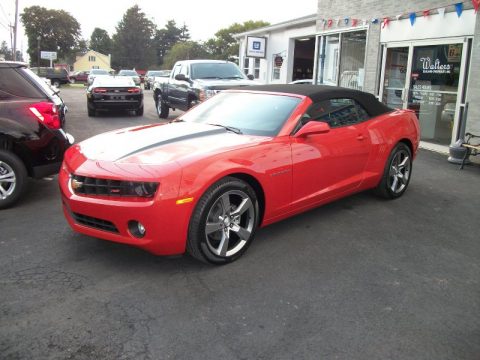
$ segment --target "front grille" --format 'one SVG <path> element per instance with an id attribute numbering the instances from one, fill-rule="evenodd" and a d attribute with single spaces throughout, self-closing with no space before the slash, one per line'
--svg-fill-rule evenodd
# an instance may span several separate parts
<path id="1" fill-rule="evenodd" d="M 76 175 L 71 175 L 70 183 L 72 189 L 75 194 L 80 195 L 112 196 L 117 197 L 153 197 L 158 186 L 158 183 L 148 182 L 142 182 L 126 181 L 96 178 Z"/>
<path id="2" fill-rule="evenodd" d="M 92 217 L 85 215 L 79 214 L 74 212 L 70 212 L 72 216 L 76 223 L 93 228 L 101 230 L 116 233 L 120 233 L 116 227 L 112 222 L 105 220 Z"/>

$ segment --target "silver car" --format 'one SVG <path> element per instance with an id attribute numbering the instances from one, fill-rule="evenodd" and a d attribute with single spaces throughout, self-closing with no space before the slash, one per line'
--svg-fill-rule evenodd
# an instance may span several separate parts
<path id="1" fill-rule="evenodd" d="M 101 69 L 91 69 L 87 79 L 88 85 L 91 85 L 96 77 L 101 76 L 110 76 L 110 74 L 107 70 Z"/>

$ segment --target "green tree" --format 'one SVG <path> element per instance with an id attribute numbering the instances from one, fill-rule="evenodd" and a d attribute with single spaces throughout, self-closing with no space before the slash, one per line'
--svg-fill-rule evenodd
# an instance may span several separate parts
<path id="1" fill-rule="evenodd" d="M 12 52 L 10 48 L 8 46 L 6 41 L 2 41 L 1 45 L 0 46 L 0 54 L 6 61 L 12 60 Z"/>
<path id="2" fill-rule="evenodd" d="M 207 59 L 211 57 L 202 44 L 194 41 L 185 41 L 183 42 L 178 42 L 169 50 L 164 59 L 163 68 L 168 69 L 172 68 L 176 61 L 184 60 Z"/>
<path id="3" fill-rule="evenodd" d="M 170 20 L 166 23 L 165 27 L 156 31 L 154 43 L 155 43 L 157 62 L 157 64 L 162 65 L 164 62 L 164 58 L 167 53 L 177 42 L 182 41 L 186 41 L 190 39 L 189 31 L 185 23 L 182 28 L 177 28 L 175 20 Z"/>
<path id="4" fill-rule="evenodd" d="M 81 33 L 80 29 L 80 25 L 76 19 L 67 12 L 60 10 L 49 9 L 38 6 L 26 7 L 20 17 L 24 26 L 28 41 L 28 47 L 27 51 L 29 55 L 31 64 L 37 64 L 38 51 L 56 51 L 58 59 L 64 59 L 73 56 L 78 47 Z M 44 60 L 42 65 L 48 64 L 48 60 Z"/>
<path id="5" fill-rule="evenodd" d="M 227 60 L 231 60 L 238 57 L 239 51 L 239 45 L 237 40 L 232 35 L 252 30 L 262 27 L 270 25 L 269 22 L 248 20 L 242 24 L 236 23 L 233 24 L 227 28 L 221 29 L 215 33 L 215 37 L 207 41 L 205 45 L 211 55 L 216 59 Z"/>
<path id="6" fill-rule="evenodd" d="M 116 28 L 116 32 L 113 36 L 112 62 L 114 67 L 121 68 L 131 68 L 144 69 L 155 62 L 155 55 L 153 46 L 153 42 L 156 26 L 146 17 L 145 13 L 141 11 L 138 5 L 135 5 L 128 9 Z"/>
<path id="7" fill-rule="evenodd" d="M 96 27 L 93 31 L 91 35 L 90 42 L 90 49 L 106 55 L 110 54 L 112 50 L 112 41 L 107 31 L 103 29 Z"/>

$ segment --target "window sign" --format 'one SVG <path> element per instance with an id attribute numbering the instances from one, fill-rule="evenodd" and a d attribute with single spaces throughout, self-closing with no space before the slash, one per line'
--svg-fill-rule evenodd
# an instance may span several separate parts
<path id="1" fill-rule="evenodd" d="M 261 58 L 265 58 L 266 50 L 266 38 L 264 37 L 257 37 L 249 36 L 247 37 L 247 41 L 246 56 L 248 57 Z"/>

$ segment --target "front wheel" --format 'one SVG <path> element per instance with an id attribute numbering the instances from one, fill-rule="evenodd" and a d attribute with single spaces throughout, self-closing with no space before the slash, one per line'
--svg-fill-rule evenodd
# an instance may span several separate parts
<path id="1" fill-rule="evenodd" d="M 376 189 L 376 193 L 380 196 L 389 199 L 394 199 L 402 196 L 408 187 L 412 171 L 412 156 L 410 148 L 404 143 L 398 143 L 392 151 L 386 163 L 382 179 Z"/>
<path id="2" fill-rule="evenodd" d="M 23 163 L 15 154 L 5 151 L 0 150 L 0 209 L 6 208 L 18 200 L 24 191 L 26 184 L 27 176 L 27 172 Z"/>
<path id="3" fill-rule="evenodd" d="M 61 85 L 59 80 L 57 79 L 53 79 L 52 78 L 51 83 L 54 87 L 59 88 L 60 86 Z"/>
<path id="4" fill-rule="evenodd" d="M 169 114 L 169 107 L 162 101 L 161 96 L 158 97 L 157 106 L 157 112 L 159 117 L 163 119 L 164 119 L 168 118 Z"/>
<path id="5" fill-rule="evenodd" d="M 258 224 L 259 214 L 259 207 L 255 191 L 246 183 L 235 178 L 227 177 L 212 185 L 200 199 L 191 218 L 188 232 L 187 249 L 190 255 L 201 261 L 216 264 L 226 264 L 239 258 L 245 252 L 252 241 Z"/>

